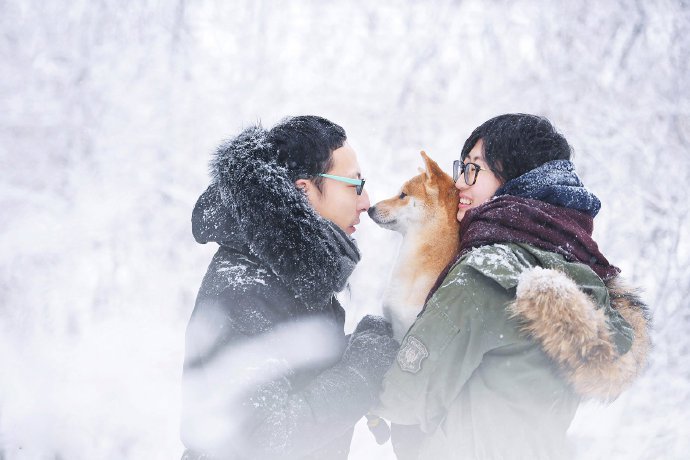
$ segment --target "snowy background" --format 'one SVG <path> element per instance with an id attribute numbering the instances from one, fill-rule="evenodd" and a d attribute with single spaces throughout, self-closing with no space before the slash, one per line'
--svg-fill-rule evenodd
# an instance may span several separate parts
<path id="1" fill-rule="evenodd" d="M 389 197 L 421 165 L 420 148 L 449 168 L 471 130 L 493 115 L 517 111 L 547 115 L 573 144 L 578 172 L 605 205 L 595 222 L 595 235 L 604 253 L 643 291 L 655 314 L 654 353 L 647 374 L 612 406 L 583 406 L 570 432 L 580 458 L 681 459 L 690 451 L 690 241 L 690 3 L 686 0 L 479 1 L 320 1 L 0 0 L 0 358 L 0 459 L 179 459 L 179 387 L 185 325 L 214 246 L 197 246 L 190 233 L 191 206 L 208 183 L 207 162 L 217 144 L 258 120 L 268 127 L 287 115 L 319 114 L 344 126 L 362 164 L 372 202 Z M 365 312 L 378 312 L 387 272 L 395 256 L 397 238 L 365 218 L 356 235 L 365 257 L 352 278 L 347 324 L 350 329 Z M 352 445 L 352 459 L 392 459 L 390 446 L 379 447 L 360 425 Z"/>

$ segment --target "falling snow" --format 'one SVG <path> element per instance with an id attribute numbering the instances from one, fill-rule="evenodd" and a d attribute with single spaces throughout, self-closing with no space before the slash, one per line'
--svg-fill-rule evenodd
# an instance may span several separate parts
<path id="1" fill-rule="evenodd" d="M 547 0 L 481 1 L 324 2 L 313 0 L 286 2 L 109 2 L 25 0 L 1 5 L 0 76 L 0 200 L 3 210 L 0 245 L 0 459 L 179 459 L 180 387 L 185 328 L 202 278 L 217 245 L 194 242 L 189 219 L 196 199 L 209 183 L 208 162 L 217 145 L 259 120 L 268 127 L 287 115 L 314 113 L 342 123 L 359 158 L 371 202 L 392 195 L 406 179 L 416 174 L 421 148 L 448 169 L 472 129 L 496 114 L 518 111 L 546 115 L 573 145 L 577 173 L 603 203 L 593 233 L 602 250 L 633 284 L 641 286 L 655 316 L 654 351 L 648 372 L 611 406 L 582 406 L 569 432 L 579 458 L 684 459 L 690 449 L 690 383 L 688 298 L 690 294 L 690 195 L 690 95 L 690 7 L 681 0 L 552 2 Z M 364 217 L 355 235 L 363 258 L 342 295 L 348 333 L 365 313 L 377 313 L 399 241 Z M 351 459 L 394 459 L 390 444 L 378 446 L 362 421 L 357 427 L 351 449 Z M 241 284 L 254 280 L 229 272 Z"/>

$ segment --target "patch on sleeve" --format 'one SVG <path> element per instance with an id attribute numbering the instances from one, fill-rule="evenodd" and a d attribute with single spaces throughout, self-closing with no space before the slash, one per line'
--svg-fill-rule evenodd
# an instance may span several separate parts
<path id="1" fill-rule="evenodd" d="M 408 372 L 416 374 L 421 370 L 421 364 L 424 359 L 430 355 L 425 345 L 416 337 L 410 335 L 405 338 L 402 346 L 397 355 L 397 362 L 402 371 Z"/>

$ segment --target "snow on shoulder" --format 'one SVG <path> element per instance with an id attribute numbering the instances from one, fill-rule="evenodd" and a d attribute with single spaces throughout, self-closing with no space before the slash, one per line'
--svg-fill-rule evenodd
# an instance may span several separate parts
<path id="1" fill-rule="evenodd" d="M 516 286 L 522 273 L 531 267 L 529 261 L 525 260 L 521 253 L 515 252 L 510 245 L 504 244 L 494 244 L 473 249 L 464 259 L 464 263 L 497 282 L 504 288 L 509 289 Z"/>
<path id="2" fill-rule="evenodd" d="M 520 297 L 530 292 L 542 293 L 547 292 L 566 293 L 580 290 L 573 280 L 557 270 L 549 269 L 545 269 L 541 267 L 533 267 L 532 269 L 523 271 L 519 278 L 516 295 Z"/>

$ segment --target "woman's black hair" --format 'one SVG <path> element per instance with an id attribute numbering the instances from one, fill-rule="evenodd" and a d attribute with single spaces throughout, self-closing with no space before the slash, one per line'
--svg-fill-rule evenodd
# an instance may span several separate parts
<path id="1" fill-rule="evenodd" d="M 534 115 L 517 113 L 500 115 L 485 122 L 474 130 L 465 142 L 461 152 L 461 160 L 465 159 L 478 140 L 482 139 L 484 159 L 489 167 L 504 183 L 521 175 L 547 162 L 561 159 L 570 160 L 572 149 L 565 138 L 557 131 L 548 119 Z"/>
<path id="2" fill-rule="evenodd" d="M 310 115 L 304 116 L 287 117 L 268 131 L 268 139 L 276 150 L 279 164 L 286 167 L 292 181 L 302 178 L 312 178 L 316 187 L 320 190 L 324 178 L 317 175 L 329 171 L 333 164 L 332 152 L 343 146 L 347 138 L 345 130 L 340 126 L 324 118 Z"/>

